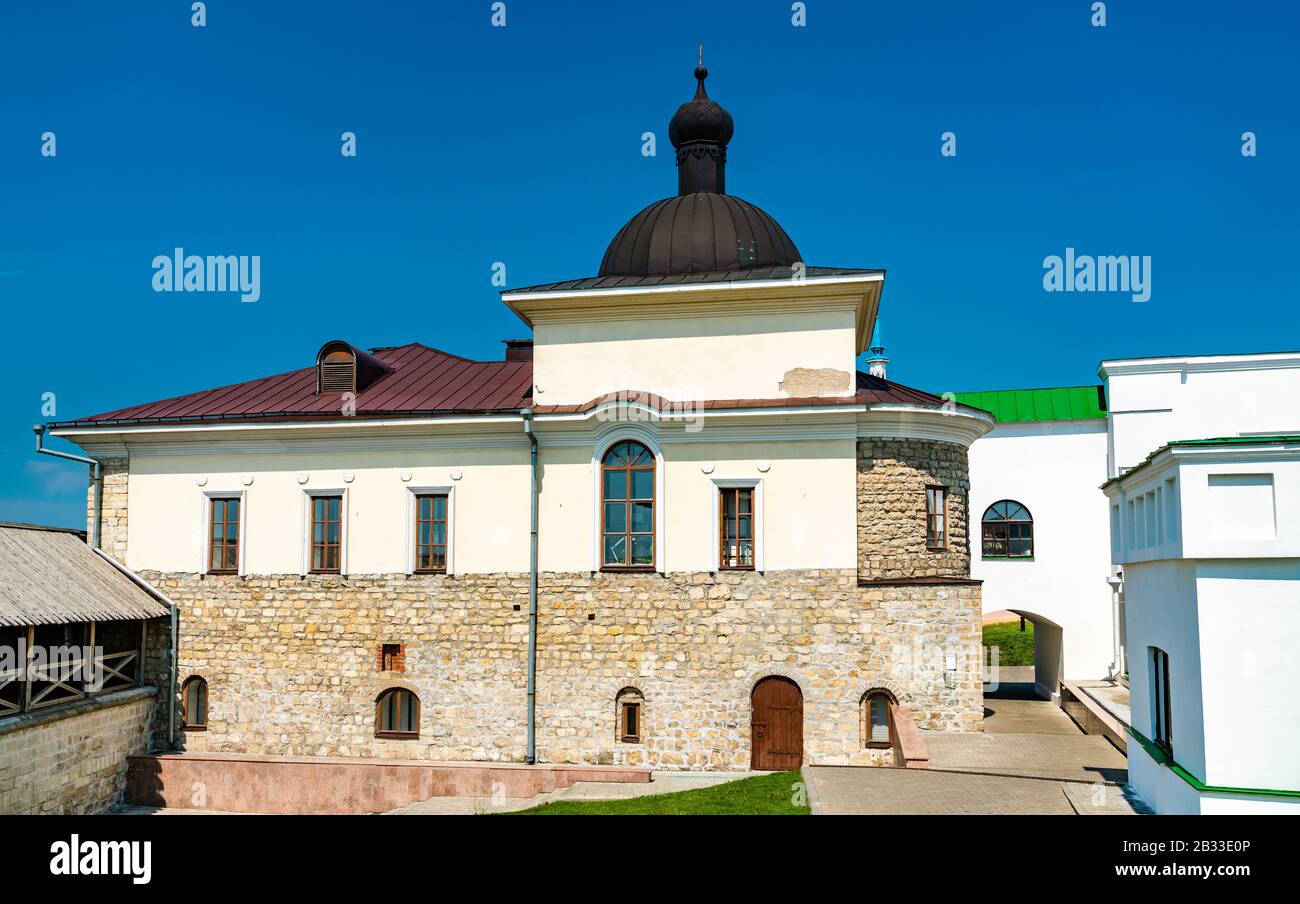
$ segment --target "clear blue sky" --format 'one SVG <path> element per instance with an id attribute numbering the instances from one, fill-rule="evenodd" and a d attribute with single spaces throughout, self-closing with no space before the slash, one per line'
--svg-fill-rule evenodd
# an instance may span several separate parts
<path id="1" fill-rule="evenodd" d="M 1297 10 L 1294 2 L 1109 2 L 1107 28 L 1090 26 L 1090 1 L 808 2 L 808 27 L 792 28 L 787 0 L 576 2 L 507 1 L 507 27 L 491 28 L 489 2 L 210 0 L 207 28 L 192 28 L 188 0 L 119 3 L 7 0 L 0 9 L 0 294 L 13 365 L 0 408 L 0 519 L 84 525 L 84 470 L 31 454 L 43 393 L 55 392 L 61 420 L 304 366 L 327 337 L 372 346 L 418 341 L 469 357 L 498 358 L 501 339 L 527 334 L 490 285 L 492 262 L 505 261 L 511 287 L 593 274 L 613 233 L 642 206 L 676 191 L 667 119 L 691 95 L 697 42 L 704 41 L 710 93 L 735 115 L 727 187 L 779 218 L 809 264 L 887 268 L 882 315 L 894 379 L 936 392 L 1089 383 L 1101 357 L 1300 348 L 1295 279 L 1300 189 L 1297 173 Z M 261 255 L 262 300 L 242 305 L 234 295 L 153 293 L 151 260 L 179 245 L 193 253 Z M 1045 293 L 1042 260 L 1070 246 L 1084 254 L 1151 255 L 1153 298 L 1137 305 L 1125 295 Z M 340 156 L 342 131 L 358 135 L 358 157 Z M 958 156 L 940 156 L 940 133 L 956 132 Z M 1259 156 L 1242 157 L 1240 135 L 1257 132 Z M 642 157 L 640 135 L 659 135 L 659 156 Z M 56 132 L 57 157 L 40 156 L 44 131 Z"/>

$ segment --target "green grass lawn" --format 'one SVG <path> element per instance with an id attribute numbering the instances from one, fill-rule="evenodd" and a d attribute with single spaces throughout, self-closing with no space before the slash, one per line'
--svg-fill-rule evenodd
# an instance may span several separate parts
<path id="1" fill-rule="evenodd" d="M 752 777 L 709 787 L 680 792 L 613 801 L 558 801 L 521 811 L 514 815 L 806 815 L 810 813 L 801 775 L 797 770 Z"/>
<path id="2" fill-rule="evenodd" d="M 995 646 L 999 648 L 998 666 L 1034 666 L 1034 658 L 1033 623 L 1025 621 L 1025 631 L 1021 632 L 1018 620 L 1004 623 L 987 624 L 983 626 L 983 643 L 985 647 Z"/>

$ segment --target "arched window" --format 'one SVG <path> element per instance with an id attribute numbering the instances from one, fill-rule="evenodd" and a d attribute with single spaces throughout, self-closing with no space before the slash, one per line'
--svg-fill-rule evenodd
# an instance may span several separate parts
<path id="1" fill-rule="evenodd" d="M 207 682 L 201 677 L 194 676 L 187 679 L 182 686 L 182 728 L 186 731 L 202 731 L 207 729 L 208 692 Z"/>
<path id="2" fill-rule="evenodd" d="M 417 696 L 412 692 L 403 688 L 391 688 L 381 693 L 376 702 L 376 737 L 402 739 L 419 738 L 419 701 Z"/>
<path id="3" fill-rule="evenodd" d="M 862 734 L 865 748 L 884 748 L 891 747 L 889 707 L 897 702 L 892 694 L 885 690 L 873 689 L 864 694 L 862 700 Z"/>
<path id="4" fill-rule="evenodd" d="M 634 687 L 627 687 L 620 691 L 616 697 L 617 717 L 617 739 L 624 743 L 641 743 L 643 734 L 644 698 L 640 691 Z"/>
<path id="5" fill-rule="evenodd" d="M 649 449 L 637 442 L 625 441 L 612 446 L 602 460 L 602 567 L 652 569 L 655 561 L 655 458 Z"/>
<path id="6" fill-rule="evenodd" d="M 1034 554 L 1033 539 L 1033 519 L 1028 509 L 1019 503 L 1011 500 L 1003 500 L 992 505 L 985 511 L 982 521 L 982 553 L 984 558 L 1032 558 Z"/>

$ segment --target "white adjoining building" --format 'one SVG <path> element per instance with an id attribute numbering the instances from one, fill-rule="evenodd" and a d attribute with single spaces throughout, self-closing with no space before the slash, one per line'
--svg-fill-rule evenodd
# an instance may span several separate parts
<path id="1" fill-rule="evenodd" d="M 998 426 L 971 447 L 972 576 L 984 581 L 984 611 L 1012 610 L 1035 623 L 1036 686 L 1043 696 L 1056 696 L 1061 679 L 1086 680 L 1126 675 L 1124 594 L 1114 592 L 1116 572 L 1108 538 L 1111 528 L 1100 484 L 1141 463 L 1151 452 L 1172 441 L 1218 437 L 1300 434 L 1300 352 L 1258 354 L 1107 359 L 1099 367 L 1100 384 L 1059 388 L 958 393 L 955 400 L 994 413 Z"/>
<path id="2" fill-rule="evenodd" d="M 1300 673 L 1293 649 L 1300 636 L 1300 435 L 1269 437 L 1242 436 L 1171 442 L 1104 486 L 1111 510 L 1113 557 L 1122 568 L 1130 659 L 1131 720 L 1128 753 L 1130 783 L 1158 813 L 1300 813 L 1300 712 L 1292 693 Z"/>

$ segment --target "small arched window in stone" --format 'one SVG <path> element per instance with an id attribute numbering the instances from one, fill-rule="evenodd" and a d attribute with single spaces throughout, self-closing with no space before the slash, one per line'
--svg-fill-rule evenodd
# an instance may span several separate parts
<path id="1" fill-rule="evenodd" d="M 193 676 L 185 680 L 182 686 L 182 728 L 186 731 L 203 731 L 207 729 L 208 689 L 206 680 L 197 676 Z"/>
<path id="2" fill-rule="evenodd" d="M 415 693 L 404 688 L 391 688 L 381 693 L 376 702 L 376 727 L 375 736 L 379 738 L 404 739 L 419 738 L 419 700 Z"/>
<path id="3" fill-rule="evenodd" d="M 641 743 L 643 738 L 644 698 L 640 691 L 633 687 L 627 687 L 620 691 L 616 698 L 617 718 L 617 740 L 622 743 Z"/>
<path id="4" fill-rule="evenodd" d="M 887 748 L 892 746 L 890 731 L 890 707 L 898 702 L 890 692 L 882 689 L 873 689 L 864 694 L 861 703 L 862 733 L 864 748 Z"/>

